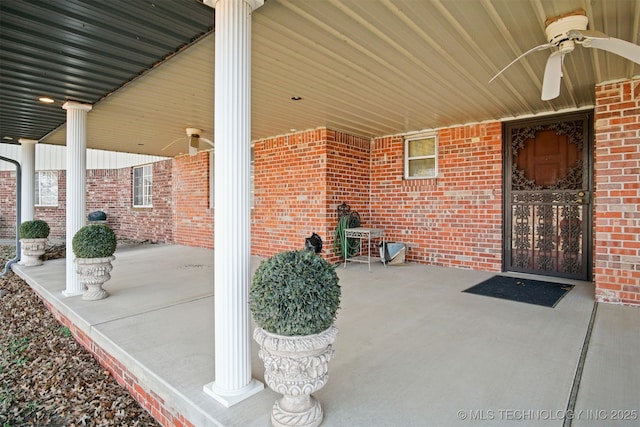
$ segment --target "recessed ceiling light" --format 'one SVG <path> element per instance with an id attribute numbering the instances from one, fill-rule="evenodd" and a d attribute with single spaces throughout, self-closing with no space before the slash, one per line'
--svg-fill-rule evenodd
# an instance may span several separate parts
<path id="1" fill-rule="evenodd" d="M 299 96 L 293 96 L 292 95 L 291 100 L 296 101 L 300 100 L 303 98 Z"/>
<path id="2" fill-rule="evenodd" d="M 47 103 L 54 103 L 55 101 L 55 100 L 49 97 L 40 97 L 39 100 L 40 102 Z"/>

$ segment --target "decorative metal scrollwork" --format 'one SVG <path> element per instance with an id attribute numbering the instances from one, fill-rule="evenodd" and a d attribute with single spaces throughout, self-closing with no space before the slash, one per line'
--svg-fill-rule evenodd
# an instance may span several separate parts
<path id="1" fill-rule="evenodd" d="M 531 240 L 530 235 L 531 231 L 531 227 L 529 223 L 530 211 L 528 206 L 520 205 L 513 206 L 513 218 L 514 222 L 513 233 L 513 245 L 515 250 L 514 259 L 514 265 L 520 268 L 528 268 L 530 261 L 529 253 L 531 248 Z"/>
<path id="2" fill-rule="evenodd" d="M 560 233 L 562 257 L 562 272 L 576 273 L 580 272 L 582 267 L 580 262 L 581 254 L 582 223 L 580 217 L 581 206 L 575 205 L 570 205 L 562 208 L 561 212 Z"/>
<path id="3" fill-rule="evenodd" d="M 582 160 L 578 160 L 574 166 L 569 169 L 566 176 L 558 180 L 550 189 L 577 190 L 582 188 L 583 174 L 583 164 Z"/>
<path id="4" fill-rule="evenodd" d="M 555 131 L 557 135 L 567 135 L 567 143 L 575 145 L 580 153 L 582 150 L 583 138 L 583 126 L 582 121 L 573 121 L 571 122 L 565 122 L 555 123 L 544 126 L 539 125 L 514 129 L 512 133 L 511 143 L 512 155 L 515 160 L 519 152 L 526 146 L 527 142 L 535 139 L 537 133 L 542 131 L 551 130 Z M 579 159 L 575 165 L 571 166 L 566 176 L 559 178 L 555 183 L 548 187 L 548 189 L 576 189 L 581 188 L 583 176 L 583 162 Z M 535 180 L 526 178 L 525 171 L 519 170 L 515 161 L 512 163 L 512 190 L 540 190 L 544 188 L 536 184 Z"/>
<path id="5" fill-rule="evenodd" d="M 536 214 L 538 222 L 537 227 L 537 242 L 536 247 L 538 251 L 538 256 L 536 264 L 539 269 L 547 271 L 553 270 L 553 252 L 555 248 L 554 239 L 554 210 L 552 205 L 539 205 L 536 209 Z"/>
<path id="6" fill-rule="evenodd" d="M 532 126 L 528 127 L 525 127 L 514 129 L 512 133 L 512 154 L 514 158 L 517 156 L 519 150 L 523 148 L 528 140 L 535 138 L 538 132 L 545 129 L 541 126 Z"/>
<path id="7" fill-rule="evenodd" d="M 583 246 L 582 218 L 584 206 L 578 201 L 576 192 L 583 188 L 585 169 L 582 156 L 585 133 L 582 119 L 543 125 L 530 126 L 511 129 L 511 153 L 513 157 L 511 164 L 511 187 L 510 191 L 511 205 L 511 265 L 519 269 L 533 271 L 555 271 L 578 275 L 583 272 L 582 258 Z M 577 157 L 573 165 L 566 165 L 566 173 L 551 183 L 542 184 L 527 176 L 526 171 L 518 168 L 518 154 L 524 155 L 522 151 L 537 138 L 539 133 L 544 131 L 553 131 L 558 135 L 566 135 L 566 143 L 575 145 Z M 529 160 L 519 159 L 525 163 Z"/>

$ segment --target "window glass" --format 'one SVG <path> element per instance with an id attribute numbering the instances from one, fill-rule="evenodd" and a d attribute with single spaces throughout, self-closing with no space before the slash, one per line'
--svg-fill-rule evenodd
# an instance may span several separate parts
<path id="1" fill-rule="evenodd" d="M 142 166 L 133 168 L 133 207 L 152 207 L 152 164 Z"/>
<path id="2" fill-rule="evenodd" d="M 35 171 L 35 194 L 34 203 L 38 206 L 58 206 L 58 175 L 57 171 Z"/>
<path id="3" fill-rule="evenodd" d="M 409 148 L 409 157 L 428 156 L 435 155 L 435 140 L 430 138 L 431 139 L 426 139 L 414 140 L 410 141 Z"/>
<path id="4" fill-rule="evenodd" d="M 437 176 L 437 140 L 435 136 L 424 137 L 409 139 L 405 140 L 405 179 L 411 179 L 434 178 Z"/>

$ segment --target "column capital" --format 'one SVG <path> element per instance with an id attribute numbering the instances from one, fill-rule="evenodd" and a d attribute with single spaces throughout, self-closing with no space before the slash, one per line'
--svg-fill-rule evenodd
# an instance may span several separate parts
<path id="1" fill-rule="evenodd" d="M 248 4 L 251 8 L 252 11 L 255 10 L 263 5 L 265 0 L 244 0 L 244 2 Z M 204 0 L 203 3 L 211 7 L 215 8 L 217 3 L 222 0 Z"/>
<path id="2" fill-rule="evenodd" d="M 264 0 L 245 0 L 246 3 L 250 6 L 252 10 L 255 10 L 263 5 L 264 5 Z"/>
<path id="3" fill-rule="evenodd" d="M 90 111 L 92 109 L 92 105 L 75 101 L 67 101 L 62 105 L 62 109 L 68 110 L 70 109 L 74 109 L 86 111 Z"/>
<path id="4" fill-rule="evenodd" d="M 23 138 L 19 138 L 18 141 L 21 144 L 35 144 L 39 143 L 39 140 L 29 139 Z"/>

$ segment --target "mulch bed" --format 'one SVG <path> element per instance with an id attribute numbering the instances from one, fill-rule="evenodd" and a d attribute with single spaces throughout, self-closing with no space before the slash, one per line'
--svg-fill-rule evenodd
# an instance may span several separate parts
<path id="1" fill-rule="evenodd" d="M 88 426 L 160 426 L 149 413 L 145 411 L 85 349 L 73 339 L 69 329 L 59 324 L 28 285 L 12 272 L 0 278 L 0 427 L 34 426 L 65 427 Z M 0 274 L 4 269 L 6 260 L 14 258 L 14 246 L 0 246 Z M 44 259 L 50 259 L 65 257 L 64 244 L 48 247 Z"/>

